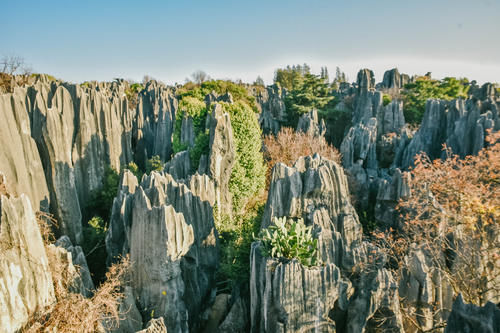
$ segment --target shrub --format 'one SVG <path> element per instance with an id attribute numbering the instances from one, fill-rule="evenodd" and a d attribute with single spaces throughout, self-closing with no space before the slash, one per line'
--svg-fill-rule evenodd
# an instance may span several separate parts
<path id="1" fill-rule="evenodd" d="M 390 95 L 384 94 L 383 95 L 383 106 L 387 106 L 392 100 L 392 97 Z"/>
<path id="2" fill-rule="evenodd" d="M 110 217 L 112 205 L 118 189 L 120 178 L 119 174 L 115 170 L 110 167 L 106 167 L 105 174 L 103 180 L 103 184 L 100 189 L 96 190 L 91 193 L 89 202 L 87 205 L 87 211 L 91 212 L 95 215 L 100 217 L 107 221 Z"/>
<path id="3" fill-rule="evenodd" d="M 264 163 L 263 155 L 261 151 L 262 146 L 261 141 L 261 131 L 256 114 L 253 111 L 245 102 L 238 101 L 233 104 L 221 103 L 224 108 L 230 115 L 236 147 L 236 160 L 233 167 L 230 179 L 229 186 L 233 200 L 233 211 L 238 212 L 243 209 L 248 199 L 264 189 L 266 169 Z"/>
<path id="4" fill-rule="evenodd" d="M 244 214 L 236 215 L 232 221 L 227 220 L 219 221 L 217 228 L 220 236 L 220 267 L 218 273 L 217 280 L 221 282 L 230 281 L 233 286 L 237 284 L 248 287 L 250 275 L 250 254 L 251 244 L 254 239 L 252 235 L 257 233 L 260 227 L 260 223 L 265 205 L 265 201 L 259 201 L 253 205 L 247 206 Z"/>
<path id="5" fill-rule="evenodd" d="M 275 258 L 297 259 L 303 266 L 316 266 L 318 263 L 318 241 L 312 237 L 312 226 L 306 226 L 301 218 L 297 221 L 288 220 L 284 217 L 282 218 L 275 218 L 273 221 L 274 224 L 265 229 L 261 230 L 259 237 L 255 240 L 261 240 L 263 247 L 263 255 Z"/>
<path id="6" fill-rule="evenodd" d="M 146 172 L 149 173 L 153 171 L 163 171 L 163 163 L 159 155 L 156 155 L 147 160 L 146 165 Z"/>
<path id="7" fill-rule="evenodd" d="M 139 168 L 135 162 L 131 162 L 124 168 L 130 170 L 137 178 L 140 183 L 143 174 L 141 170 Z"/>
<path id="8" fill-rule="evenodd" d="M 194 132 L 197 137 L 203 133 L 205 133 L 205 123 L 207 112 L 206 104 L 202 101 L 194 97 L 190 96 L 184 96 L 181 100 L 179 104 L 179 108 L 177 113 L 176 118 L 173 136 L 173 150 L 174 154 L 187 149 L 188 148 L 186 144 L 182 144 L 180 141 L 182 122 L 183 118 L 187 117 L 191 117 L 193 121 Z M 192 164 L 197 165 L 197 162 Z M 201 138 L 197 140 L 202 140 Z"/>
<path id="9" fill-rule="evenodd" d="M 338 150 L 327 143 L 324 137 L 317 138 L 308 134 L 301 132 L 297 132 L 290 128 L 284 127 L 280 131 L 277 136 L 270 135 L 264 136 L 265 153 L 265 157 L 268 164 L 268 170 L 271 170 L 274 165 L 279 162 L 292 166 L 299 157 L 304 156 L 308 156 L 317 153 L 323 157 L 334 161 L 340 163 L 341 158 Z"/>

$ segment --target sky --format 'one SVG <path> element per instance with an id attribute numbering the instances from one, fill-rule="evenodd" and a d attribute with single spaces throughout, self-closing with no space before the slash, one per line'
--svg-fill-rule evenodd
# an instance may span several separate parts
<path id="1" fill-rule="evenodd" d="M 229 1 L 161 0 L 149 1 L 107 0 L 54 1 L 48 0 L 0 0 L 0 56 L 16 55 L 23 57 L 35 72 L 48 73 L 73 83 L 91 80 L 108 81 L 118 77 L 140 81 L 146 74 L 170 84 L 183 83 L 195 70 L 202 70 L 214 78 L 253 81 L 260 75 L 267 84 L 271 84 L 275 69 L 288 65 L 308 63 L 317 74 L 322 66 L 327 66 L 332 77 L 338 65 L 353 82 L 359 69 L 370 67 L 380 81 L 385 70 L 396 67 L 402 72 L 410 75 L 431 72 L 433 77 L 440 78 L 447 76 L 466 77 L 482 82 L 500 82 L 500 0 L 340 0 L 306 0 Z"/>

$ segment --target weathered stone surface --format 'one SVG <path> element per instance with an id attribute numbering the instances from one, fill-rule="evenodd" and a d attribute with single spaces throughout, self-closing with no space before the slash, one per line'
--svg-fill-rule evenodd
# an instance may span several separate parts
<path id="1" fill-rule="evenodd" d="M 318 115 L 317 110 L 311 110 L 309 113 L 302 115 L 299 119 L 297 126 L 296 131 L 305 133 L 312 136 L 317 137 L 324 136 L 326 132 L 326 126 L 323 118 L 320 122 Z"/>
<path id="2" fill-rule="evenodd" d="M 91 278 L 90 272 L 87 263 L 86 258 L 81 247 L 79 246 L 73 246 L 68 236 L 63 236 L 56 241 L 55 246 L 63 248 L 71 254 L 71 259 L 70 261 L 74 266 L 78 267 L 78 272 L 81 283 L 77 283 L 78 290 L 76 291 L 87 297 L 91 297 L 93 293 L 94 288 L 94 284 Z"/>
<path id="3" fill-rule="evenodd" d="M 107 254 L 107 264 L 110 265 L 117 260 L 120 255 L 124 255 L 130 253 L 130 234 L 132 219 L 132 207 L 133 197 L 138 186 L 138 179 L 128 170 L 124 170 L 121 177 L 118 193 L 113 202 L 113 204 L 108 231 L 105 238 Z"/>
<path id="4" fill-rule="evenodd" d="M 229 191 L 229 182 L 233 166 L 236 156 L 235 143 L 229 114 L 224 112 L 221 104 L 214 104 L 210 119 L 210 139 L 209 144 L 210 150 L 208 158 L 208 167 L 207 174 L 215 181 L 217 211 L 219 219 L 221 214 L 231 216 L 232 212 L 232 197 Z"/>
<path id="5" fill-rule="evenodd" d="M 8 198 L 2 195 L 0 200 L 0 328 L 1 332 L 14 332 L 20 328 L 34 312 L 49 305 L 55 301 L 53 284 L 48 261 L 40 231 L 30 201 L 26 195 L 22 194 L 17 198 Z"/>
<path id="6" fill-rule="evenodd" d="M 452 303 L 454 292 L 450 283 L 447 279 L 441 272 L 439 268 L 435 266 L 431 257 L 427 252 L 413 243 L 409 253 L 405 258 L 404 265 L 399 288 L 399 293 L 403 300 L 403 306 L 405 306 L 407 315 L 414 317 L 415 319 L 423 329 L 429 329 L 439 324 L 448 317 Z"/>
<path id="7" fill-rule="evenodd" d="M 286 95 L 286 90 L 281 88 L 277 85 L 273 85 L 259 89 L 255 88 L 251 92 L 256 98 L 257 105 L 260 110 L 259 123 L 263 132 L 266 134 L 272 133 L 277 134 L 280 129 L 282 124 L 286 123 L 287 119 L 286 107 L 284 102 Z"/>
<path id="8" fill-rule="evenodd" d="M 318 267 L 306 268 L 295 260 L 284 262 L 274 259 L 262 258 L 260 244 L 255 242 L 252 246 L 251 259 L 252 280 L 251 285 L 251 304 L 252 332 L 315 332 L 335 332 L 335 324 L 329 315 L 340 295 L 341 291 L 347 288 L 347 283 L 341 280 L 340 270 L 333 264 Z"/>
<path id="9" fill-rule="evenodd" d="M 411 178 L 409 172 L 402 172 L 396 168 L 393 172 L 391 180 L 383 179 L 379 185 L 375 208 L 375 217 L 378 223 L 379 223 L 387 229 L 391 227 L 395 230 L 398 226 L 398 214 L 396 207 L 400 199 L 409 198 L 411 194 L 410 187 Z"/>
<path id="10" fill-rule="evenodd" d="M 378 165 L 377 160 L 376 142 L 377 142 L 377 118 L 370 118 L 366 124 L 360 123 L 350 128 L 343 141 L 342 142 L 340 149 L 343 159 L 343 164 L 345 168 L 350 168 L 356 164 L 371 169 L 376 169 Z"/>
<path id="11" fill-rule="evenodd" d="M 243 333 L 248 332 L 250 327 L 249 306 L 242 297 L 238 297 L 231 307 L 228 314 L 218 328 L 217 333 Z"/>
<path id="12" fill-rule="evenodd" d="M 172 136 L 175 123 L 175 115 L 177 111 L 178 102 L 171 89 L 155 81 L 151 81 L 146 84 L 145 90 L 140 93 L 136 117 L 133 128 L 133 136 L 136 143 L 135 150 L 135 159 L 142 164 L 148 159 L 157 154 L 162 161 L 167 161 L 170 157 L 172 153 Z M 139 166 L 144 167 L 144 165 Z"/>
<path id="13" fill-rule="evenodd" d="M 357 332 L 368 327 L 377 327 L 373 317 L 385 313 L 392 313 L 392 319 L 382 324 L 384 329 L 391 330 L 402 327 L 401 316 L 398 305 L 392 302 L 398 299 L 397 286 L 390 273 L 382 268 L 385 260 L 376 247 L 362 241 L 362 230 L 356 213 L 350 202 L 347 181 L 342 168 L 334 162 L 316 156 L 299 158 L 293 168 L 278 163 L 274 168 L 266 206 L 263 216 L 262 228 L 268 227 L 272 222 L 272 218 L 285 216 L 290 219 L 303 218 L 306 224 L 313 226 L 314 234 L 318 239 L 318 249 L 321 266 L 305 268 L 295 260 L 274 259 L 262 257 L 259 242 L 252 244 L 251 259 L 251 314 L 252 332 L 297 332 L 310 331 L 329 332 L 342 331 Z M 360 267 L 372 268 L 374 273 L 363 278 L 364 270 L 361 279 L 350 281 L 347 277 Z M 369 263 L 374 260 L 376 264 Z"/>
<path id="14" fill-rule="evenodd" d="M 465 304 L 460 294 L 453 303 L 452 310 L 446 326 L 445 333 L 495 333 L 500 332 L 500 309 L 491 302 L 487 302 L 483 307 L 479 307 L 472 304 Z"/>
<path id="15" fill-rule="evenodd" d="M 403 88 L 405 84 L 409 83 L 409 76 L 405 74 L 400 74 L 398 69 L 396 68 L 392 68 L 394 69 L 389 70 L 384 73 L 383 80 L 381 84 L 381 87 L 387 89 L 392 89 L 397 90 Z"/>
<path id="16" fill-rule="evenodd" d="M 158 318 L 152 319 L 147 324 L 145 329 L 137 332 L 138 333 L 167 333 L 167 328 L 162 317 Z"/>
<path id="17" fill-rule="evenodd" d="M 26 95 L 27 93 L 25 89 L 16 88 L 14 94 L 8 94 L 0 95 L 0 139 L 0 171 L 5 175 L 8 182 L 6 185 L 14 196 L 23 193 L 27 195 L 32 203 L 35 210 L 41 210 L 48 211 L 49 207 L 49 193 L 46 182 L 44 173 L 37 146 L 31 136 L 31 129 L 28 111 L 30 103 Z"/>
<path id="18" fill-rule="evenodd" d="M 445 156 L 441 146 L 445 143 L 451 148 L 452 152 L 462 157 L 473 154 L 477 154 L 485 145 L 486 130 L 491 128 L 497 130 L 500 126 L 500 122 L 497 103 L 487 102 L 482 103 L 474 99 L 463 100 L 459 99 L 448 102 L 441 100 L 427 100 L 426 109 L 422 123 L 419 129 L 404 151 L 402 158 L 401 167 L 406 168 L 412 165 L 416 154 L 423 152 L 433 159 Z"/>
<path id="19" fill-rule="evenodd" d="M 358 72 L 357 77 L 357 81 L 358 93 L 360 93 L 374 90 L 375 88 L 375 79 L 373 71 L 372 71 L 368 69 L 362 69 Z"/>
<path id="20" fill-rule="evenodd" d="M 187 146 L 185 147 L 193 147 L 195 143 L 195 135 L 194 130 L 193 121 L 192 117 L 183 117 L 181 125 L 181 129 L 180 142 L 182 144 Z"/>
<path id="21" fill-rule="evenodd" d="M 154 172 L 144 177 L 140 186 L 136 186 L 129 171 L 125 171 L 122 181 L 122 187 L 114 204 L 111 226 L 107 237 L 108 255 L 125 254 L 129 248 L 132 265 L 131 282 L 142 313 L 149 314 L 154 310 L 155 316 L 161 316 L 165 319 L 166 325 L 171 332 L 186 332 L 190 329 L 196 329 L 199 324 L 199 316 L 208 305 L 214 285 L 215 273 L 218 261 L 217 238 L 213 217 L 213 207 L 215 196 L 214 184 L 207 176 L 193 175 L 187 184 L 176 182 L 170 175 Z"/>
<path id="22" fill-rule="evenodd" d="M 226 315 L 229 310 L 229 304 L 231 296 L 230 294 L 220 294 L 216 296 L 215 301 L 210 310 L 210 313 L 206 324 L 203 331 L 204 333 L 216 332 L 220 322 Z"/>
<path id="23" fill-rule="evenodd" d="M 120 319 L 118 323 L 113 322 L 108 329 L 109 332 L 118 333 L 126 333 L 140 331 L 143 326 L 142 321 L 142 317 L 135 303 L 135 299 L 132 288 L 130 286 L 126 286 L 123 292 L 124 296 L 120 303 L 118 310 Z"/>
<path id="24" fill-rule="evenodd" d="M 189 151 L 183 151 L 174 155 L 174 156 L 170 161 L 165 164 L 164 169 L 165 172 L 170 174 L 175 179 L 186 179 L 190 176 L 192 172 L 191 161 Z"/>

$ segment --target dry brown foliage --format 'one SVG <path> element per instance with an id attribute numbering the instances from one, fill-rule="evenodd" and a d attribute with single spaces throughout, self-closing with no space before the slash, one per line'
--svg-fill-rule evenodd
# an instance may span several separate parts
<path id="1" fill-rule="evenodd" d="M 75 271 L 69 269 L 68 263 L 60 257 L 59 253 L 50 248 L 50 244 L 54 239 L 50 224 L 55 222 L 49 214 L 38 212 L 37 219 L 40 226 L 45 245 L 54 287 L 56 301 L 53 305 L 34 314 L 22 332 L 32 333 L 37 332 L 90 332 L 103 331 L 103 323 L 105 322 L 107 327 L 117 327 L 120 318 L 119 305 L 120 301 L 123 296 L 121 292 L 123 281 L 130 265 L 129 259 L 125 258 L 120 262 L 111 266 L 106 274 L 106 279 L 94 293 L 93 297 L 87 298 L 80 294 L 71 291 L 75 277 Z"/>
<path id="2" fill-rule="evenodd" d="M 265 148 L 264 155 L 268 163 L 270 170 L 276 163 L 281 162 L 291 167 L 300 156 L 308 156 L 317 153 L 323 157 L 334 161 L 340 164 L 341 159 L 340 154 L 337 149 L 327 143 L 326 139 L 323 137 L 315 137 L 305 133 L 293 131 L 294 129 L 283 127 L 277 135 L 278 136 L 268 135 L 264 137 L 264 142 Z"/>
<path id="3" fill-rule="evenodd" d="M 434 265 L 450 283 L 456 296 L 460 292 L 466 302 L 482 306 L 489 300 L 498 302 L 500 298 L 500 228 L 499 224 L 500 208 L 500 132 L 488 134 L 489 145 L 476 156 L 467 156 L 464 160 L 452 154 L 448 147 L 443 147 L 448 153 L 448 159 L 431 161 L 424 155 L 419 155 L 412 170 L 411 197 L 405 201 L 401 201 L 398 206 L 404 223 L 403 229 L 397 232 L 393 231 L 376 235 L 391 258 L 401 268 L 405 256 L 412 245 L 417 245 L 429 255 Z"/>

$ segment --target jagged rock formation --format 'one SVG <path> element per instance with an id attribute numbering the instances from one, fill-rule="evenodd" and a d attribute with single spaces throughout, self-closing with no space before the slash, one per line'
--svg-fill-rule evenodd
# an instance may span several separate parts
<path id="1" fill-rule="evenodd" d="M 392 90 L 396 91 L 404 87 L 404 85 L 405 85 L 410 82 L 410 77 L 406 74 L 400 74 L 398 69 L 396 68 L 392 68 L 394 69 L 389 70 L 384 73 L 383 80 L 380 85 L 380 88 L 385 89 Z"/>
<path id="2" fill-rule="evenodd" d="M 299 119 L 296 129 L 296 131 L 305 133 L 312 136 L 317 137 L 324 136 L 326 132 L 326 126 L 323 118 L 320 122 L 318 115 L 317 110 L 312 110 L 306 114 L 302 115 Z"/>
<path id="3" fill-rule="evenodd" d="M 441 146 L 445 143 L 454 153 L 464 157 L 467 155 L 476 154 L 485 146 L 486 131 L 489 129 L 500 130 L 499 107 L 497 103 L 491 100 L 482 102 L 470 99 L 466 101 L 459 99 L 448 102 L 441 100 L 427 100 L 426 109 L 421 126 L 407 146 L 404 150 L 402 157 L 401 165 L 404 169 L 412 165 L 416 154 L 423 152 L 433 159 L 445 156 Z"/>
<path id="4" fill-rule="evenodd" d="M 28 98 L 26 89 L 16 89 L 13 94 L 6 94 L 0 95 L 0 136 L 0 171 L 5 175 L 9 182 L 7 185 L 10 191 L 15 195 L 26 194 L 32 203 L 35 210 L 41 210 L 48 211 L 49 207 L 49 194 L 41 161 L 36 144 L 31 135 L 30 119 L 27 111 L 29 108 L 30 102 Z"/>
<path id="5" fill-rule="evenodd" d="M 146 84 L 145 90 L 140 93 L 136 117 L 133 126 L 133 136 L 135 143 L 135 160 L 139 162 L 138 165 L 144 168 L 145 161 L 155 155 L 158 155 L 162 161 L 167 161 L 170 157 L 172 153 L 172 135 L 175 123 L 175 116 L 178 106 L 178 102 L 170 88 L 162 84 L 155 81 L 151 81 Z"/>
<path id="6" fill-rule="evenodd" d="M 356 213 L 350 202 L 347 181 L 342 168 L 334 162 L 316 156 L 300 158 L 292 168 L 279 163 L 274 168 L 266 208 L 263 215 L 262 228 L 268 227 L 272 222 L 273 217 L 286 217 L 290 219 L 304 218 L 306 224 L 313 226 L 315 234 L 319 241 L 319 257 L 323 265 L 316 267 L 304 267 L 294 260 L 288 261 L 266 258 L 262 256 L 260 243 L 253 243 L 251 255 L 251 312 L 252 332 L 267 332 L 284 331 L 288 332 L 311 331 L 333 332 L 337 331 L 358 332 L 370 324 L 370 318 L 381 312 L 386 313 L 391 310 L 391 319 L 383 323 L 386 329 L 402 329 L 401 316 L 393 300 L 398 298 L 397 286 L 392 277 L 391 273 L 382 268 L 384 260 L 376 248 L 362 241 L 362 230 Z M 363 275 L 359 281 L 348 279 L 350 274 L 361 267 L 371 267 L 375 273 L 371 275 Z M 369 262 L 369 253 L 376 253 L 373 263 Z"/>
<path id="7" fill-rule="evenodd" d="M 500 332 L 500 309 L 491 302 L 487 302 L 483 307 L 479 307 L 472 304 L 466 304 L 464 303 L 461 295 L 458 296 L 453 304 L 451 313 L 449 317 L 445 332 L 446 333 L 493 333 Z"/>
<path id="8" fill-rule="evenodd" d="M 199 316 L 207 306 L 211 298 L 218 261 L 217 238 L 213 217 L 213 208 L 215 196 L 215 186 L 208 176 L 193 175 L 187 183 L 178 183 L 170 175 L 153 172 L 149 176 L 145 176 L 139 186 L 130 171 L 125 171 L 122 177 L 120 192 L 114 203 L 109 233 L 106 240 L 109 258 L 122 254 L 130 253 L 133 266 L 131 280 L 134 293 L 138 298 L 141 313 L 149 314 L 154 311 L 155 316 L 162 316 L 171 332 L 186 332 L 199 326 Z"/>
<path id="9" fill-rule="evenodd" d="M 251 92 L 256 97 L 256 101 L 260 111 L 259 123 L 264 134 L 277 134 L 283 124 L 287 122 L 287 116 L 285 104 L 286 90 L 281 88 L 277 85 L 273 85 L 265 88 L 258 89 L 256 88 Z"/>
<path id="10" fill-rule="evenodd" d="M 55 246 L 66 250 L 71 255 L 71 259 L 67 261 L 70 262 L 74 265 L 78 267 L 78 281 L 73 283 L 73 292 L 80 293 L 86 297 L 91 297 L 93 293 L 95 287 L 91 277 L 90 273 L 85 256 L 81 247 L 79 246 L 73 246 L 68 236 L 63 236 L 56 241 Z"/>
<path id="11" fill-rule="evenodd" d="M 0 331 L 7 332 L 14 332 L 27 322 L 29 316 L 39 309 L 46 307 L 55 301 L 52 277 L 50 273 L 49 264 L 43 242 L 29 198 L 22 193 L 18 198 L 8 198 L 2 195 L 0 205 Z"/>
<path id="12" fill-rule="evenodd" d="M 208 157 L 208 168 L 206 173 L 213 179 L 215 183 L 217 212 L 219 219 L 221 214 L 231 216 L 232 212 L 232 197 L 229 191 L 229 182 L 232 170 L 236 157 L 235 143 L 229 114 L 224 112 L 220 104 L 214 104 L 212 112 L 209 119 L 210 125 L 210 144 L 209 142 L 210 151 Z"/>

